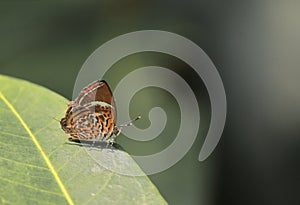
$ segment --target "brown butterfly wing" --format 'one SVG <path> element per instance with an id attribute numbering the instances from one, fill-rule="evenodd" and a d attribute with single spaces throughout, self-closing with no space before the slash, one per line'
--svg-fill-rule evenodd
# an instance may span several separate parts
<path id="1" fill-rule="evenodd" d="M 115 125 L 114 123 L 115 121 L 113 113 L 113 109 L 111 106 L 105 105 L 101 103 L 95 104 L 93 102 L 87 104 L 84 106 L 78 106 L 74 108 L 70 112 L 69 121 L 72 126 L 72 132 L 70 140 L 74 139 L 95 140 L 101 140 L 108 141 L 113 133 Z"/>
<path id="2" fill-rule="evenodd" d="M 72 141 L 75 140 L 102 140 L 106 141 L 110 139 L 113 133 L 115 125 L 116 118 L 115 103 L 113 98 L 112 93 L 108 85 L 105 81 L 101 80 L 97 80 L 87 86 L 82 90 L 77 98 L 69 104 L 69 106 L 65 116 L 61 121 L 61 126 L 65 132 L 72 136 L 68 139 Z"/>
<path id="3" fill-rule="evenodd" d="M 106 81 L 102 80 L 98 80 L 93 82 L 87 86 L 81 91 L 79 95 L 74 102 L 77 105 L 83 106 L 90 103 L 95 101 L 99 102 L 103 102 L 107 103 L 113 107 L 115 110 L 115 102 L 111 91 Z M 116 111 L 114 110 L 112 114 L 113 114 L 115 119 L 116 119 Z"/>

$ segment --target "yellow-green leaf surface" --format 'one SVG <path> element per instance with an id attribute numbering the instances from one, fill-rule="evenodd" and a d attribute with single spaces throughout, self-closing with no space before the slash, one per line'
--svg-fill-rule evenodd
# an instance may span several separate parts
<path id="1" fill-rule="evenodd" d="M 94 155 L 112 162 L 114 169 L 130 169 L 134 172 L 141 174 L 141 170 L 126 152 L 115 149 L 111 150 L 107 149 L 87 148 L 80 146 L 69 144 L 67 138 L 54 117 L 58 118 L 64 115 L 68 101 L 64 98 L 53 92 L 40 86 L 24 81 L 0 75 L 0 204 L 167 204 L 157 189 L 145 175 L 138 177 L 122 175 L 104 168 L 99 162 L 86 151 L 92 149 Z"/>

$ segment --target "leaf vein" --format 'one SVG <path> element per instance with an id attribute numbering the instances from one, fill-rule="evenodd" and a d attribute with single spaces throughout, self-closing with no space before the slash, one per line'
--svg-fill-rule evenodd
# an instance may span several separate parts
<path id="1" fill-rule="evenodd" d="M 5 158 L 0 156 L 0 159 L 11 162 L 25 166 L 35 168 L 47 170 L 50 170 L 48 168 L 44 167 L 42 167 L 26 163 L 17 161 L 11 159 Z"/>
<path id="2" fill-rule="evenodd" d="M 15 137 L 23 138 L 24 139 L 28 139 L 29 141 L 29 138 L 25 136 L 19 135 L 12 133 L 1 131 L 0 130 L 0 134 L 4 134 L 9 135 Z"/>
<path id="3" fill-rule="evenodd" d="M 0 94 L 0 98 L 7 106 L 15 116 L 20 122 L 21 124 L 30 136 L 32 140 L 36 146 L 38 150 L 42 156 L 45 162 L 49 168 L 53 176 L 62 192 L 65 198 L 70 205 L 74 205 L 74 203 L 70 196 L 65 187 L 61 181 L 60 178 L 57 173 L 51 162 L 47 156 L 39 143 L 36 138 L 33 134 L 28 126 L 17 111 L 13 106 L 5 97 L 2 93 L 1 91 Z"/>
<path id="4" fill-rule="evenodd" d="M 71 159 L 68 160 L 57 169 L 58 172 L 60 172 L 60 170 L 64 168 L 70 161 L 71 163 L 71 161 L 75 156 L 76 158 L 76 156 L 81 150 L 82 149 L 78 149 L 73 155 L 71 158 Z"/>
<path id="5" fill-rule="evenodd" d="M 35 187 L 21 183 L 7 179 L 0 177 L 0 180 L 5 181 L 9 183 L 15 184 L 26 187 L 30 189 L 36 190 L 37 191 L 47 193 L 54 195 L 60 196 L 63 197 L 63 195 L 58 193 L 53 192 L 46 190 Z"/>
<path id="6" fill-rule="evenodd" d="M 51 121 L 51 122 L 47 124 L 43 127 L 37 130 L 32 134 L 36 135 L 40 133 L 40 132 L 47 128 L 55 122 L 56 121 Z"/>
<path id="7" fill-rule="evenodd" d="M 110 172 L 109 177 L 108 175 L 107 179 L 102 186 L 101 188 L 100 186 L 100 188 L 93 197 L 91 197 L 85 202 L 81 204 L 85 205 L 88 204 L 91 200 L 96 198 L 96 196 L 100 195 L 107 186 L 111 179 L 114 174 L 114 172 Z"/>

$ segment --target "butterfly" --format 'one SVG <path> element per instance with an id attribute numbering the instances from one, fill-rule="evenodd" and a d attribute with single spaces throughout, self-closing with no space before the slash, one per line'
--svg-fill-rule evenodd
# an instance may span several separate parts
<path id="1" fill-rule="evenodd" d="M 124 125 L 116 126 L 116 111 L 115 102 L 111 91 L 106 81 L 102 80 L 96 80 L 84 88 L 79 94 L 77 98 L 69 103 L 65 116 L 60 120 L 61 127 L 65 133 L 71 135 L 67 140 L 74 142 L 98 141 L 102 141 L 107 142 L 113 144 L 116 136 L 118 136 L 121 131 L 121 127 L 128 126 L 132 125 L 132 122 L 140 118 L 140 116 L 136 117 L 135 119 Z"/>

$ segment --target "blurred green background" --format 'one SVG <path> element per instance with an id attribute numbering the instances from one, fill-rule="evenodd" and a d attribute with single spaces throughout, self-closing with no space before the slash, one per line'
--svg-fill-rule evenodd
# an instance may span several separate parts
<path id="1" fill-rule="evenodd" d="M 70 99 L 77 74 L 87 57 L 102 44 L 119 35 L 134 31 L 150 29 L 170 31 L 188 38 L 200 46 L 211 58 L 218 70 L 223 81 L 227 95 L 228 113 L 226 125 L 221 141 L 212 155 L 204 162 L 197 162 L 198 155 L 209 126 L 210 114 L 210 104 L 206 89 L 189 67 L 175 57 L 154 53 L 142 53 L 130 56 L 115 64 L 112 70 L 120 68 L 125 72 L 142 66 L 155 65 L 168 67 L 183 76 L 193 88 L 198 100 L 201 113 L 201 123 L 198 137 L 192 148 L 184 158 L 171 168 L 161 173 L 149 176 L 170 204 L 300 204 L 299 190 L 300 180 L 300 162 L 299 158 L 300 142 L 299 134 L 300 110 L 299 80 L 300 74 L 300 37 L 300 1 L 233 1 L 209 0 L 199 1 L 137 1 L 133 0 L 115 1 L 104 1 L 66 2 L 50 1 L 0 1 L 0 73 L 28 80 L 49 88 Z M 169 118 L 166 130 L 162 135 L 174 136 L 181 121 L 176 120 L 179 114 L 178 107 L 171 95 L 150 87 L 133 98 L 132 116 L 136 113 L 146 116 L 151 107 L 159 105 L 164 106 Z M 165 139 L 160 138 L 150 143 L 135 143 L 120 136 L 118 142 L 130 153 L 146 154 L 161 150 L 171 142 L 172 138 Z M 122 75 L 107 74 L 107 78 L 113 89 Z M 136 123 L 141 128 L 150 126 L 147 118 Z M 157 101 L 150 100 L 158 96 L 163 96 Z"/>

